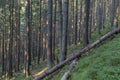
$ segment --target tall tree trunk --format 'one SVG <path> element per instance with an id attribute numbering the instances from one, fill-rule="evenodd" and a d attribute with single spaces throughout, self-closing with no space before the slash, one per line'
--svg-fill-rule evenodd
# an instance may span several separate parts
<path id="1" fill-rule="evenodd" d="M 3 29 L 2 38 L 2 75 L 4 75 L 5 71 L 4 58 L 5 48 L 4 43 L 5 43 L 4 39 L 4 35 L 5 33 Z M 3 25 L 3 27 L 4 27 L 4 26 Z"/>
<path id="2" fill-rule="evenodd" d="M 81 0 L 80 3 L 80 18 L 79 31 L 79 40 L 78 41 L 80 42 L 81 33 L 82 23 L 82 8 L 83 10 L 82 4 L 83 0 Z"/>
<path id="3" fill-rule="evenodd" d="M 42 5 L 42 0 L 39 0 L 39 7 L 40 5 L 39 10 L 40 8 L 39 13 L 40 11 L 39 16 L 40 16 L 39 19 L 39 25 L 40 23 L 39 28 L 39 33 L 38 31 L 39 35 L 39 39 L 38 42 L 39 40 L 38 44 L 39 42 L 38 49 L 39 49 L 38 52 L 38 65 L 40 61 L 40 55 L 42 52 L 42 45 L 41 47 L 42 43 L 41 45 L 42 37 L 42 35 L 41 24 L 42 26 L 41 22 L 42 16 L 41 18 L 42 14 L 41 16 L 42 7 L 41 9 Z"/>
<path id="4" fill-rule="evenodd" d="M 77 44 L 77 36 L 78 24 L 78 0 L 76 0 L 76 8 L 75 12 L 76 10 L 75 15 L 75 44 Z"/>
<path id="5" fill-rule="evenodd" d="M 17 45 L 16 43 L 17 47 L 17 63 L 16 68 L 17 66 L 17 71 L 19 71 L 20 59 L 20 10 L 21 0 L 18 0 L 17 5 L 18 3 L 17 12 L 18 10 L 17 15 L 16 23 L 17 25 Z"/>
<path id="6" fill-rule="evenodd" d="M 67 55 L 67 33 L 68 29 L 67 31 L 68 25 L 68 10 L 69 4 L 69 0 L 64 0 L 64 4 L 63 17 L 63 26 L 62 39 L 62 53 L 60 57 L 60 60 L 61 62 L 65 60 Z"/>
<path id="7" fill-rule="evenodd" d="M 115 3 L 115 15 L 114 24 L 114 28 L 117 28 L 118 26 L 119 13 L 119 9 L 118 6 L 119 8 L 119 3 L 120 1 L 118 0 L 116 0 Z"/>
<path id="8" fill-rule="evenodd" d="M 88 34 L 89 30 L 88 32 L 89 22 L 89 16 L 90 4 L 90 0 L 85 0 L 85 15 L 84 20 L 85 24 L 84 22 L 83 36 L 83 45 L 84 47 L 88 45 L 89 44 L 89 40 L 88 37 L 89 39 Z"/>
<path id="9" fill-rule="evenodd" d="M 27 48 L 28 48 L 25 55 L 27 59 L 26 66 L 26 68 L 25 72 L 26 76 L 29 76 L 30 74 L 30 63 L 31 59 L 30 61 L 31 57 L 31 31 L 30 18 L 31 20 L 30 15 L 30 11 L 31 13 L 30 9 L 30 5 L 31 1 L 30 3 L 31 0 L 27 0 L 26 3 L 26 22 L 27 36 L 28 38 L 27 41 L 28 39 L 27 46 L 28 44 Z"/>
<path id="10" fill-rule="evenodd" d="M 12 67 L 13 63 L 12 65 L 12 55 L 13 49 L 12 51 L 13 47 L 13 24 L 14 26 L 13 19 L 13 12 L 14 4 L 14 0 L 11 0 L 10 3 L 10 22 L 9 20 L 10 24 L 10 40 L 9 45 L 8 58 L 8 76 L 11 77 L 13 76 L 12 69 L 13 71 Z"/>
<path id="11" fill-rule="evenodd" d="M 110 13 L 110 20 L 111 26 L 113 29 L 114 24 L 115 12 L 115 0 L 112 0 L 112 1 L 110 9 L 111 10 Z"/>
<path id="12" fill-rule="evenodd" d="M 60 37 L 59 35 L 60 39 L 60 47 L 59 45 L 60 49 L 60 56 L 62 56 L 62 35 L 63 25 L 63 21 L 62 8 L 62 0 L 58 0 L 58 9 L 59 21 L 59 25 L 60 35 L 59 33 Z"/>
<path id="13" fill-rule="evenodd" d="M 49 68 L 51 68 L 53 64 L 53 62 L 52 58 L 53 60 L 52 55 L 52 4 L 53 4 L 52 0 L 48 0 L 48 37 L 47 35 L 48 38 L 47 43 L 48 41 L 47 45 L 48 43 L 47 50 L 47 63 Z"/>
<path id="14" fill-rule="evenodd" d="M 55 47 L 56 39 L 55 40 L 56 36 L 55 33 L 56 35 L 56 12 L 57 4 L 57 0 L 54 0 L 53 13 L 53 40 L 52 44 L 53 42 L 52 47 L 53 60 L 55 60 L 55 51 L 56 45 Z"/>
<path id="15" fill-rule="evenodd" d="M 4 56 L 5 52 L 5 45 L 4 47 L 5 43 L 5 27 L 4 22 L 3 22 L 4 23 L 0 24 L 0 28 L 1 26 L 3 28 L 2 35 L 2 75 L 6 74 L 5 73 L 5 64 L 4 62 L 5 58 L 5 54 Z M 1 4 L 2 8 L 2 12 L 1 10 L 2 14 L 4 14 L 5 10 L 5 5 L 4 7 L 5 3 L 4 0 L 2 0 L 2 6 Z M 4 21 L 6 20 L 3 19 L 3 21 Z"/>

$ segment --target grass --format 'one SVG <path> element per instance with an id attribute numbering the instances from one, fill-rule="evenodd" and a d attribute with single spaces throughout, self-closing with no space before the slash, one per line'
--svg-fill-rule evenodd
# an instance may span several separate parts
<path id="1" fill-rule="evenodd" d="M 86 54 L 82 55 L 81 59 L 79 60 L 77 65 L 75 67 L 71 72 L 70 79 L 68 80 L 120 80 L 120 67 L 119 69 L 120 63 L 120 34 L 116 35 L 115 36 L 117 37 L 110 41 L 109 40 L 105 41 L 101 46 L 96 48 L 92 50 Z M 50 80 L 60 80 L 63 74 L 62 75 L 60 71 L 57 75 L 52 79 Z M 64 71 L 68 69 L 67 68 L 65 69 L 60 70 L 63 72 L 66 72 Z"/>
<path id="2" fill-rule="evenodd" d="M 0 65 L 0 73 L 2 71 L 2 67 Z"/>
<path id="3" fill-rule="evenodd" d="M 31 80 L 31 78 L 30 77 L 26 77 L 24 73 L 22 71 L 22 70 L 18 73 L 14 73 L 13 75 L 15 76 L 10 79 L 6 79 L 9 80 Z M 30 71 L 31 71 L 31 75 L 35 74 L 38 70 L 39 72 L 41 68 L 45 65 L 46 61 L 44 61 L 40 63 L 40 65 L 33 64 L 35 65 L 31 66 Z M 0 77 L 0 80 L 5 80 L 6 78 L 7 77 L 4 76 Z M 0 69 L 1 71 L 1 66 Z"/>
<path id="4" fill-rule="evenodd" d="M 2 66 L 0 64 L 0 78 L 2 75 Z"/>
<path id="5" fill-rule="evenodd" d="M 2 76 L 0 79 L 1 80 L 31 80 L 30 77 L 26 77 L 22 72 L 20 73 L 15 74 L 13 75 L 15 76 L 10 79 L 4 77 L 6 76 Z"/>

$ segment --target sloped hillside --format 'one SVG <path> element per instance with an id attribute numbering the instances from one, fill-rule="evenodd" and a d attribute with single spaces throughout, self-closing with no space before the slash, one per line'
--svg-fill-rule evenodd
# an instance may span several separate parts
<path id="1" fill-rule="evenodd" d="M 82 56 L 78 62 L 78 63 L 75 67 L 71 72 L 69 78 L 69 80 L 120 80 L 120 34 L 116 35 L 115 34 L 115 38 L 111 40 L 112 39 L 109 39 L 99 46 Z M 66 70 L 61 70 L 61 72 L 52 79 L 50 80 L 60 80 L 65 71 L 68 69 L 66 68 Z M 69 66 L 65 66 L 67 67 L 68 67 Z"/>

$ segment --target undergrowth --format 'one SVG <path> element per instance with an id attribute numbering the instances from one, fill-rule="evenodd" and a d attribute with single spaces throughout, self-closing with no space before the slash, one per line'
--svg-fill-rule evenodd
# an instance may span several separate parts
<path id="1" fill-rule="evenodd" d="M 26 77 L 21 71 L 21 73 L 17 73 L 13 75 L 15 76 L 11 78 L 10 79 L 5 77 L 6 76 L 2 76 L 0 79 L 1 80 L 31 80 L 30 77 Z"/>
<path id="2" fill-rule="evenodd" d="M 118 64 L 120 60 L 118 57 L 120 57 L 120 56 L 116 57 L 112 57 L 113 53 L 118 53 L 115 55 L 119 55 L 119 53 L 117 52 L 115 52 L 115 50 L 117 51 L 116 49 L 119 49 L 117 48 L 114 50 L 110 50 L 115 48 L 118 47 L 117 42 L 118 42 L 116 39 L 116 45 L 112 44 L 114 41 L 115 43 L 114 39 L 113 41 L 108 43 L 109 44 L 105 44 L 99 48 L 98 48 L 95 50 L 93 50 L 89 52 L 91 54 L 86 54 L 82 56 L 82 57 L 78 62 L 78 63 L 74 69 L 73 69 L 71 73 L 72 73 L 70 79 L 73 80 L 97 80 L 95 79 L 100 80 L 104 80 L 104 78 L 108 77 L 109 80 L 110 75 L 104 75 L 110 72 L 111 76 L 116 70 L 119 71 L 115 73 L 119 73 L 120 70 L 117 70 L 116 66 L 112 66 Z M 103 30 L 101 30 L 101 35 L 100 33 L 99 35 L 97 31 L 93 32 L 91 36 L 91 40 L 90 43 L 94 42 L 95 41 L 101 37 L 101 36 L 110 31 L 110 30 L 111 29 L 107 28 Z M 60 70 L 59 69 L 57 75 L 54 76 L 56 77 L 52 77 L 48 76 L 48 80 L 60 80 L 60 79 L 64 73 L 68 68 L 69 64 L 68 65 L 64 65 L 66 66 L 64 67 Z M 75 52 L 81 49 L 82 47 L 81 42 L 80 44 L 74 45 L 74 44 L 68 49 L 68 53 L 66 54 L 70 55 L 70 54 Z M 12 79 L 9 80 L 30 80 L 30 77 L 25 77 L 25 76 L 21 71 L 20 73 L 16 74 L 15 75 Z M 35 66 L 36 64 L 31 68 L 31 72 L 33 70 L 37 71 L 38 70 L 42 67 L 44 66 Z M 3 75 L 0 79 L 1 80 L 5 80 L 5 78 Z M 116 77 L 118 75 L 116 74 L 112 76 Z M 59 54 L 56 50 L 56 55 L 58 55 Z M 108 50 L 109 46 L 111 46 L 111 48 L 109 49 Z M 115 36 L 118 37 L 120 36 L 120 35 Z M 118 40 L 120 40 L 119 37 Z M 111 53 L 109 52 L 112 51 Z M 0 70 L 1 72 L 1 67 Z M 98 78 L 101 77 L 100 79 Z M 43 62 L 42 64 L 44 64 Z M 106 78 L 105 80 L 107 80 Z M 113 80 L 112 78 L 111 80 Z M 108 64 L 110 65 L 107 65 Z M 105 71 L 102 71 L 103 70 Z M 105 76 L 102 76 L 103 75 Z"/>
<path id="3" fill-rule="evenodd" d="M 120 63 L 120 34 L 116 35 L 114 35 L 115 37 L 113 40 L 109 41 L 109 39 L 106 41 L 100 46 L 94 49 L 83 55 L 82 56 L 78 62 L 78 63 L 75 67 L 71 72 L 70 79 L 68 80 L 120 80 L 120 67 L 119 69 Z M 63 74 L 60 72 L 52 79 L 50 80 L 60 80 Z M 67 69 L 68 68 L 60 70 L 63 72 L 64 70 L 64 73 Z"/>

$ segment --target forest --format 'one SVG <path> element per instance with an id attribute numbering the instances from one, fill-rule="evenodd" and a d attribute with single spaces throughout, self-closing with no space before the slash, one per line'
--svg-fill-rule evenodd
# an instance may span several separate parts
<path id="1" fill-rule="evenodd" d="M 120 68 L 119 70 L 120 62 L 120 4 L 120 0 L 0 0 L 0 80 L 120 80 Z"/>

